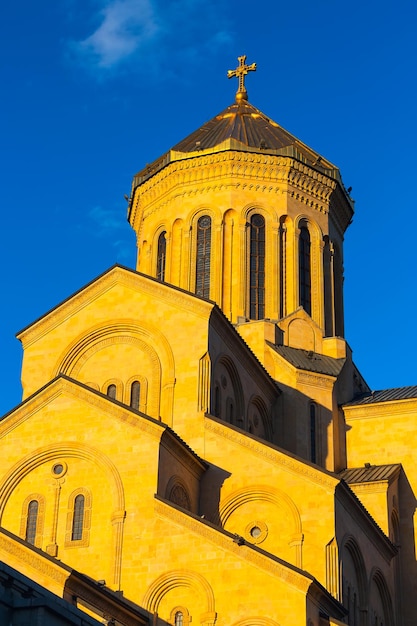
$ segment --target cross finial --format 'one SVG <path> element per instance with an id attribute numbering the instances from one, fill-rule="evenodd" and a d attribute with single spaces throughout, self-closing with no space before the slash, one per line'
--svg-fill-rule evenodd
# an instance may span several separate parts
<path id="1" fill-rule="evenodd" d="M 236 93 L 236 102 L 243 100 L 247 100 L 248 98 L 247 92 L 245 86 L 245 81 L 244 77 L 250 71 L 256 71 L 256 62 L 249 65 L 245 64 L 246 59 L 246 55 L 238 57 L 239 65 L 235 70 L 229 70 L 227 74 L 228 78 L 238 77 L 238 90 Z"/>

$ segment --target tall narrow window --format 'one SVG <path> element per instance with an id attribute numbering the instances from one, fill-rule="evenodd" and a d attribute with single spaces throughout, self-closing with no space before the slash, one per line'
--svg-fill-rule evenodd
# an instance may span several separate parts
<path id="1" fill-rule="evenodd" d="M 262 215 L 256 214 L 251 217 L 250 226 L 250 318 L 256 320 L 265 318 L 265 221 Z"/>
<path id="2" fill-rule="evenodd" d="M 80 494 L 75 497 L 74 503 L 73 516 L 72 526 L 71 541 L 78 541 L 82 539 L 84 516 L 84 510 L 85 500 L 84 495 Z"/>
<path id="3" fill-rule="evenodd" d="M 210 267 L 211 245 L 211 218 L 208 216 L 201 216 L 197 223 L 197 242 L 196 265 L 196 286 L 195 291 L 197 295 L 208 299 L 210 296 Z"/>
<path id="4" fill-rule="evenodd" d="M 131 386 L 130 403 L 130 407 L 135 409 L 139 409 L 140 401 L 140 382 L 138 381 L 134 381 Z"/>
<path id="5" fill-rule="evenodd" d="M 25 538 L 27 542 L 33 545 L 35 544 L 38 516 L 39 504 L 37 500 L 33 500 L 29 502 L 27 513 L 27 520 Z"/>
<path id="6" fill-rule="evenodd" d="M 316 407 L 314 404 L 310 404 L 310 460 L 315 463 L 317 462 L 317 458 L 316 441 L 317 434 L 316 429 L 317 429 L 316 420 Z"/>
<path id="7" fill-rule="evenodd" d="M 183 614 L 181 611 L 177 611 L 175 614 L 175 626 L 183 626 Z"/>
<path id="8" fill-rule="evenodd" d="M 164 282 L 165 278 L 166 251 L 166 231 L 163 231 L 159 236 L 158 240 L 157 257 L 157 267 L 156 276 L 159 281 Z"/>
<path id="9" fill-rule="evenodd" d="M 310 235 L 307 226 L 302 225 L 300 229 L 299 242 L 299 303 L 310 316 L 311 314 L 311 254 L 310 250 L 311 246 Z"/>
<path id="10" fill-rule="evenodd" d="M 115 384 L 110 384 L 107 388 L 107 393 L 108 397 L 113 398 L 111 399 L 116 399 L 116 393 L 117 389 Z"/>

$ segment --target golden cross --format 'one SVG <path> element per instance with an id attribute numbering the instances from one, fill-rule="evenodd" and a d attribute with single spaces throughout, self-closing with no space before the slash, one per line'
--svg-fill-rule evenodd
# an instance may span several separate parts
<path id="1" fill-rule="evenodd" d="M 229 70 L 227 74 L 228 78 L 238 77 L 239 82 L 238 86 L 238 90 L 236 93 L 236 101 L 244 100 L 248 100 L 247 92 L 245 86 L 245 81 L 244 77 L 248 74 L 249 71 L 256 71 L 256 62 L 249 65 L 245 64 L 246 59 L 246 55 L 238 57 L 239 65 L 235 70 Z"/>

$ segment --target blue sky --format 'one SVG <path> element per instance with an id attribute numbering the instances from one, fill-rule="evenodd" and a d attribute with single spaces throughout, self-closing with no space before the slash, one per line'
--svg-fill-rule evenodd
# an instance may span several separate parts
<path id="1" fill-rule="evenodd" d="M 113 264 L 135 265 L 135 238 L 126 221 L 125 193 L 129 194 L 132 175 L 234 101 L 236 84 L 225 77 L 228 69 L 236 68 L 237 56 L 246 54 L 249 63 L 256 62 L 259 68 L 246 79 L 250 102 L 339 167 L 346 187 L 352 186 L 357 211 L 345 239 L 345 293 L 346 337 L 353 350 L 356 363 L 373 389 L 417 384 L 415 213 L 417 208 L 413 152 L 417 141 L 416 100 L 416 6 L 412 1 L 300 0 L 295 4 L 276 0 L 173 0 L 19 0 L 3 3 L 0 12 L 0 47 L 2 96 L 0 100 L 2 245 L 1 256 L 3 302 L 0 329 L 2 389 L 0 415 L 17 405 L 21 398 L 20 378 L 21 348 L 14 335 Z"/>

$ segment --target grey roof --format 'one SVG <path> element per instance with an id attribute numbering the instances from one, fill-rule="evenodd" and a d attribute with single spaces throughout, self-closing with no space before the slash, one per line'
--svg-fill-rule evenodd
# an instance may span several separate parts
<path id="1" fill-rule="evenodd" d="M 353 484 L 383 481 L 389 481 L 397 475 L 401 469 L 401 465 L 397 464 L 385 465 L 374 465 L 366 464 L 365 467 L 346 469 L 339 473 L 340 478 L 349 484 Z"/>
<path id="2" fill-rule="evenodd" d="M 338 359 L 311 351 L 303 350 L 281 345 L 276 345 L 270 342 L 267 342 L 269 346 L 273 349 L 291 364 L 298 369 L 319 373 L 337 377 L 345 363 L 345 358 Z"/>
<path id="3" fill-rule="evenodd" d="M 376 391 L 367 392 L 348 403 L 344 406 L 360 405 L 379 403 L 383 402 L 404 400 L 416 398 L 417 400 L 417 385 L 397 388 L 387 389 Z"/>

